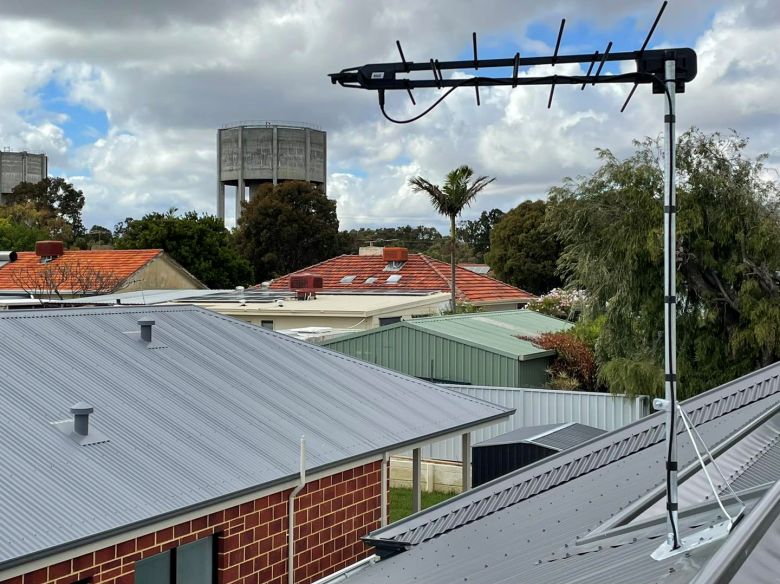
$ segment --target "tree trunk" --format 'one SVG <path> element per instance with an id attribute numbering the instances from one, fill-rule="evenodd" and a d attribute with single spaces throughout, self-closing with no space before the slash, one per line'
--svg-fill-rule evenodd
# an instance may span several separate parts
<path id="1" fill-rule="evenodd" d="M 451 238 L 450 243 L 451 269 L 451 310 L 454 315 L 456 312 L 456 274 L 455 251 L 456 229 L 455 217 L 454 215 L 450 217 L 450 234 Z"/>

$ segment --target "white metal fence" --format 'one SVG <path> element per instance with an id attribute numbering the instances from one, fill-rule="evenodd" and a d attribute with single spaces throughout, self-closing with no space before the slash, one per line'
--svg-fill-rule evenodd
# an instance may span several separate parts
<path id="1" fill-rule="evenodd" d="M 471 396 L 505 406 L 515 408 L 516 412 L 504 422 L 471 433 L 471 443 L 474 444 L 521 427 L 576 422 L 610 431 L 624 426 L 649 414 L 650 400 L 648 396 L 630 397 L 605 393 L 563 391 L 540 389 L 451 385 L 444 386 Z M 423 458 L 440 460 L 461 461 L 461 441 L 459 437 L 437 442 L 422 449 Z"/>

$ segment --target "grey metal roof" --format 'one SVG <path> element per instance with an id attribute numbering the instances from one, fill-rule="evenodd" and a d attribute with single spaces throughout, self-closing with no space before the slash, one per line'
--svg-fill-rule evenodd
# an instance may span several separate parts
<path id="1" fill-rule="evenodd" d="M 534 444 L 560 451 L 580 445 L 589 440 L 603 434 L 605 430 L 578 423 L 566 423 L 549 425 L 525 427 L 499 435 L 474 445 L 474 447 L 478 447 L 524 443 Z"/>
<path id="2" fill-rule="evenodd" d="M 60 300 L 49 300 L 46 304 L 87 305 L 152 305 L 186 299 L 200 299 L 204 296 L 209 296 L 221 293 L 229 293 L 234 291 L 228 290 L 194 289 L 154 289 L 98 295 Z"/>
<path id="3" fill-rule="evenodd" d="M 533 437 L 528 441 L 530 442 L 558 450 L 563 450 L 575 447 L 584 443 L 604 433 L 606 431 L 597 428 L 577 423 L 572 423 L 561 427 L 557 430 Z"/>
<path id="4" fill-rule="evenodd" d="M 215 313 L 191 306 L 15 311 L 0 315 L 0 351 L 3 355 L 0 382 L 0 518 L 0 569 L 89 539 L 283 482 L 298 475 L 299 436 L 306 435 L 308 470 L 315 471 L 508 415 L 512 411 Z M 82 447 L 51 424 L 69 418 L 69 407 L 82 400 L 94 407 L 89 426 L 109 441 Z M 140 341 L 138 319 L 154 319 L 152 344 Z"/>
<path id="5" fill-rule="evenodd" d="M 666 531 L 662 514 L 654 531 L 640 532 L 648 526 L 642 522 L 625 542 L 606 539 L 586 549 L 578 544 L 578 538 L 597 536 L 594 531 L 663 486 L 665 446 L 663 418 L 657 414 L 590 441 L 582 447 L 564 451 L 371 534 L 365 539 L 387 550 L 406 550 L 352 575 L 350 583 L 407 582 L 438 584 L 454 582 L 505 583 L 614 582 L 639 583 L 689 581 L 720 545 L 708 544 L 689 556 L 677 556 L 658 562 L 648 555 L 662 541 Z M 684 406 L 708 445 L 724 444 L 742 428 L 761 427 L 780 408 L 780 364 L 775 364 L 684 402 Z M 695 455 L 686 436 L 679 437 L 679 459 L 683 468 L 692 463 Z M 684 536 L 705 520 L 704 515 L 686 523 Z M 741 476 L 764 470 L 755 461 Z M 771 447 L 762 455 L 775 456 Z"/>

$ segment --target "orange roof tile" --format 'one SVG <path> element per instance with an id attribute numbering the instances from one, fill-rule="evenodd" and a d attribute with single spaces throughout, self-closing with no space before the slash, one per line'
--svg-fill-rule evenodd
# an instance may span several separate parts
<path id="1" fill-rule="evenodd" d="M 385 271 L 387 264 L 381 255 L 377 256 L 342 255 L 298 271 L 293 274 L 311 273 L 323 276 L 323 290 L 336 290 L 340 291 L 361 290 L 438 291 L 448 292 L 450 288 L 450 265 L 421 254 L 410 253 L 407 261 L 399 270 Z M 477 274 L 461 267 L 457 267 L 456 277 L 457 297 L 461 300 L 473 303 L 518 302 L 526 302 L 535 297 L 533 294 L 484 275 Z M 274 280 L 271 284 L 271 289 L 285 289 L 289 287 L 289 278 L 292 273 Z M 397 283 L 387 282 L 391 275 L 402 276 Z M 342 283 L 341 280 L 348 276 L 355 276 L 351 283 Z M 372 284 L 369 278 L 377 278 Z"/>
<path id="2" fill-rule="evenodd" d="M 62 255 L 45 264 L 41 263 L 41 258 L 34 252 L 18 252 L 18 257 L 16 261 L 8 263 L 0 267 L 0 290 L 24 290 L 20 285 L 20 281 L 35 279 L 35 274 L 42 274 L 49 267 L 67 265 L 79 265 L 115 277 L 119 282 L 123 282 L 149 262 L 159 256 L 163 250 L 159 249 L 147 250 L 68 250 Z M 63 291 L 78 289 L 83 287 L 71 277 L 71 281 L 60 282 L 59 288 Z"/>

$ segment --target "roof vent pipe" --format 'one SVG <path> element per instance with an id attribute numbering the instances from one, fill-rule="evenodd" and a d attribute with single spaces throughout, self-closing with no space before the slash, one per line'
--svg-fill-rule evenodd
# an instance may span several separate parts
<path id="1" fill-rule="evenodd" d="M 140 325 L 141 329 L 141 340 L 145 342 L 152 342 L 152 328 L 155 323 L 156 322 L 152 319 L 147 318 L 138 320 L 138 324 Z"/>
<path id="2" fill-rule="evenodd" d="M 94 408 L 85 402 L 79 402 L 71 407 L 70 411 L 74 416 L 73 427 L 73 431 L 80 436 L 87 436 L 89 432 L 89 415 L 94 412 Z"/>

